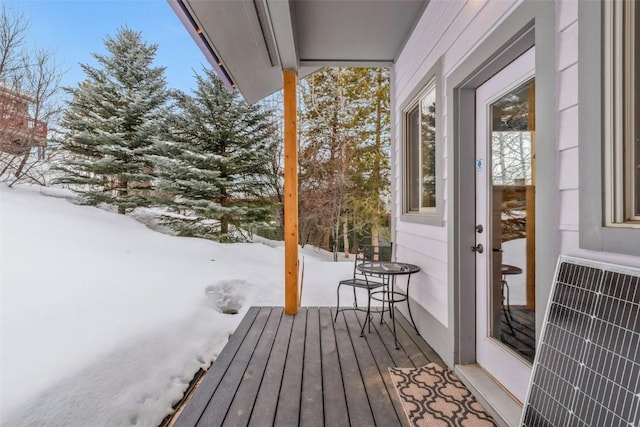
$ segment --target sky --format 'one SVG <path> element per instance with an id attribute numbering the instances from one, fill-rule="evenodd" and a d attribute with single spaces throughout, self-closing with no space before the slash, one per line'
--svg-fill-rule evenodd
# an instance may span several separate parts
<path id="1" fill-rule="evenodd" d="M 208 365 L 219 353 L 249 308 L 256 305 L 282 306 L 284 299 L 284 265 L 283 242 L 222 244 L 204 239 L 178 237 L 151 230 L 144 224 L 152 224 L 153 210 L 139 210 L 135 218 L 72 203 L 73 195 L 67 190 L 46 187 L 0 186 L 0 426 L 158 426 L 179 399 L 197 370 Z M 331 306 L 335 304 L 337 282 L 354 274 L 352 262 L 332 262 L 332 254 L 305 245 L 300 251 L 305 267 L 302 304 L 306 306 Z M 353 303 L 352 292 L 344 290 L 341 300 L 347 306 Z M 237 315 L 222 314 L 227 309 L 239 310 Z"/>
<path id="2" fill-rule="evenodd" d="M 155 65 L 166 67 L 166 76 L 169 88 L 182 90 L 188 92 L 195 88 L 194 70 L 201 70 L 201 64 L 208 66 L 206 59 L 171 8 L 166 0 L 2 0 L 8 7 L 24 14 L 31 24 L 28 34 L 27 43 L 32 47 L 42 48 L 54 53 L 57 61 L 64 73 L 62 86 L 75 86 L 86 77 L 79 64 L 97 65 L 91 53 L 105 53 L 104 40 L 106 36 L 115 36 L 119 28 L 125 26 L 142 33 L 142 38 L 147 44 L 158 44 Z"/>

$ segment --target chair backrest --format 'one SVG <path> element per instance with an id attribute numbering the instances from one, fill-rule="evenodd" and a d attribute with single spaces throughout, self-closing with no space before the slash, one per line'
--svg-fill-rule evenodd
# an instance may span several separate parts
<path id="1" fill-rule="evenodd" d="M 354 265 L 354 278 L 358 278 L 368 279 L 372 277 L 381 277 L 381 276 L 369 274 L 366 275 L 357 269 L 357 265 L 365 261 L 391 261 L 392 247 L 392 243 L 387 241 L 388 245 L 359 244 L 356 249 Z"/>
<path id="2" fill-rule="evenodd" d="M 370 238 L 364 238 L 360 240 L 356 249 L 356 255 L 361 254 L 361 259 L 372 261 L 391 261 L 392 257 L 392 251 L 393 243 L 385 238 L 378 238 L 378 245 L 373 245 Z"/>

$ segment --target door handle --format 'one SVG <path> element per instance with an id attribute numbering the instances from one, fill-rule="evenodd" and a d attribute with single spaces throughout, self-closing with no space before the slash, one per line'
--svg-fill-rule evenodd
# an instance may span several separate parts
<path id="1" fill-rule="evenodd" d="M 482 244 L 477 244 L 476 246 L 472 246 L 471 249 L 472 252 L 481 253 L 483 253 L 484 249 Z"/>

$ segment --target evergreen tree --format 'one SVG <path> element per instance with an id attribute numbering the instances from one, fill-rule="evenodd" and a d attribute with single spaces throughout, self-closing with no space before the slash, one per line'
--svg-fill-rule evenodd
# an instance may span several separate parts
<path id="1" fill-rule="evenodd" d="M 372 239 L 372 244 L 377 245 L 379 236 L 390 238 L 388 234 L 390 193 L 390 70 L 386 68 L 351 68 L 352 75 L 348 87 L 347 98 L 355 105 L 354 109 L 359 113 L 354 118 L 359 137 L 350 170 L 351 191 L 349 197 L 349 211 L 345 215 L 345 220 L 353 218 L 352 227 L 356 234 L 370 234 Z"/>
<path id="2" fill-rule="evenodd" d="M 337 250 L 341 243 L 345 252 L 349 252 L 349 235 L 357 238 L 358 234 L 371 234 L 374 244 L 388 222 L 390 121 L 389 104 L 389 69 L 346 67 L 323 69 L 308 77 L 302 84 L 302 129 L 300 139 L 300 223 L 302 243 L 311 243 L 329 249 Z"/>
<path id="3" fill-rule="evenodd" d="M 263 223 L 271 218 L 273 207 L 266 193 L 270 166 L 278 143 L 269 112 L 257 106 L 248 104 L 235 92 L 228 91 L 212 70 L 204 69 L 202 75 L 196 74 L 197 86 L 192 96 L 180 93 L 176 94 L 176 105 L 178 112 L 170 122 L 171 142 L 162 144 L 163 155 L 155 158 L 160 179 L 159 188 L 164 195 L 169 210 L 181 215 L 168 215 L 165 220 L 182 235 L 205 237 L 223 241 L 239 240 L 243 231 L 253 225 Z"/>
<path id="4" fill-rule="evenodd" d="M 161 125 L 166 118 L 169 96 L 164 75 L 165 68 L 152 66 L 158 46 L 144 43 L 139 32 L 135 32 L 125 27 L 119 30 L 115 38 L 109 36 L 104 40 L 108 55 L 93 54 L 100 67 L 80 64 L 87 77 L 74 88 L 66 88 L 71 97 L 62 123 L 65 133 L 61 141 L 61 149 L 65 151 L 64 162 L 58 168 L 63 175 L 56 182 L 71 185 L 87 204 L 104 203 L 117 206 L 118 212 L 123 214 L 136 207 L 148 205 L 153 179 L 153 166 L 149 157 L 154 151 Z"/>
<path id="5" fill-rule="evenodd" d="M 350 131 L 351 118 L 350 109 L 344 99 L 344 68 L 326 68 L 307 77 L 302 86 L 302 113 L 300 143 L 299 164 L 300 235 L 303 244 L 310 243 L 331 250 L 331 243 L 337 243 L 340 217 L 345 205 L 348 189 L 347 177 L 349 164 L 352 157 L 353 135 Z"/>

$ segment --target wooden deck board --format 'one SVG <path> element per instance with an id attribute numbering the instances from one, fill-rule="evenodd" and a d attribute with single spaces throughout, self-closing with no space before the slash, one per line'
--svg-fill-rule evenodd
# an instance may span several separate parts
<path id="1" fill-rule="evenodd" d="M 443 363 L 434 351 L 420 338 L 407 320 L 398 313 L 396 325 L 400 349 L 395 350 L 388 312 L 382 325 L 375 315 L 370 334 L 367 330 L 364 337 L 359 336 L 364 314 L 348 310 L 340 312 L 337 321 L 333 322 L 333 311 L 329 308 L 302 308 L 296 317 L 284 315 L 282 308 L 252 307 L 175 422 L 175 426 L 242 426 L 246 425 L 265 426 L 269 425 L 284 426 L 295 425 L 314 426 L 401 426 L 407 423 L 388 372 L 390 366 L 412 367 L 432 362 Z"/>
<path id="2" fill-rule="evenodd" d="M 345 393 L 350 423 L 355 426 L 370 426 L 374 425 L 373 415 L 370 409 L 358 363 L 356 359 L 352 341 L 348 333 L 345 315 L 349 311 L 343 311 L 339 313 L 337 321 L 334 325 L 337 347 L 340 360 L 342 375 L 345 388 Z"/>
<path id="3" fill-rule="evenodd" d="M 267 322 L 270 312 L 266 310 L 260 310 L 252 326 L 248 331 L 232 362 L 229 366 L 225 374 L 220 382 L 219 389 L 225 391 L 220 393 L 214 393 L 200 419 L 199 424 L 210 426 L 219 426 L 223 424 L 230 406 L 233 402 L 236 392 L 240 385 Z"/>
<path id="4" fill-rule="evenodd" d="M 408 425 L 403 409 L 399 401 L 394 398 L 396 393 L 394 384 L 388 372 L 388 367 L 393 366 L 402 366 L 406 367 L 411 366 L 410 360 L 403 351 L 398 351 L 393 348 L 393 344 L 391 345 L 392 353 L 379 338 L 379 336 L 374 336 L 374 339 L 369 339 L 369 335 L 365 331 L 365 336 L 370 352 L 375 355 L 374 360 L 379 370 L 383 376 L 383 380 L 389 396 L 393 396 L 391 400 L 395 410 L 396 414 L 402 425 Z M 358 317 L 360 328 L 364 319 L 364 314 Z M 373 321 L 372 328 L 385 326 Z"/>
<path id="5" fill-rule="evenodd" d="M 392 396 L 388 391 L 384 383 L 384 376 L 388 375 L 385 369 L 381 371 L 375 361 L 374 355 L 371 352 L 366 337 L 360 337 L 361 328 L 354 311 L 345 313 L 353 345 L 354 352 L 359 365 L 363 381 L 371 409 L 376 425 L 381 426 L 386 426 L 399 425 L 400 421 L 393 404 L 392 400 Z M 369 333 L 365 330 L 365 335 Z"/>
<path id="6" fill-rule="evenodd" d="M 231 363 L 254 320 L 261 308 L 257 307 L 251 307 L 219 355 L 215 362 L 216 369 L 210 368 L 196 392 L 192 395 L 184 409 L 174 424 L 174 427 L 188 427 L 196 425 L 218 386 L 228 367 Z"/>
<path id="7" fill-rule="evenodd" d="M 295 426 L 299 425 L 300 404 L 302 385 L 302 378 L 305 344 L 305 338 L 307 311 L 301 311 L 294 319 L 283 375 L 282 384 L 276 412 L 275 425 L 286 425 Z"/>
<path id="8" fill-rule="evenodd" d="M 302 380 L 301 406 L 300 417 L 300 426 L 319 427 L 324 425 L 324 414 L 322 376 L 321 350 L 320 335 L 320 322 L 318 310 L 307 310 L 307 324 L 305 340 L 304 360 Z"/>
<path id="9" fill-rule="evenodd" d="M 349 420 L 341 368 L 336 344 L 333 317 L 333 312 L 329 309 L 324 308 L 320 310 L 320 327 L 322 379 L 323 390 L 328 391 L 324 393 L 324 417 L 325 425 L 338 427 L 349 426 Z"/>
<path id="10" fill-rule="evenodd" d="M 224 426 L 246 426 L 251 416 L 251 411 L 252 407 L 247 407 L 246 402 L 255 402 L 269 359 L 269 356 L 272 350 L 282 314 L 279 310 L 273 309 L 270 313 L 267 321 L 257 346 L 240 384 L 224 422 Z"/>
<path id="11" fill-rule="evenodd" d="M 253 410 L 249 425 L 258 426 L 271 425 L 274 421 L 282 380 L 290 336 L 293 323 L 293 317 L 282 314 L 282 316 L 272 351 L 270 355 L 267 368 L 257 397 L 253 405 Z M 245 405 L 250 406 L 250 402 L 244 402 Z"/>

